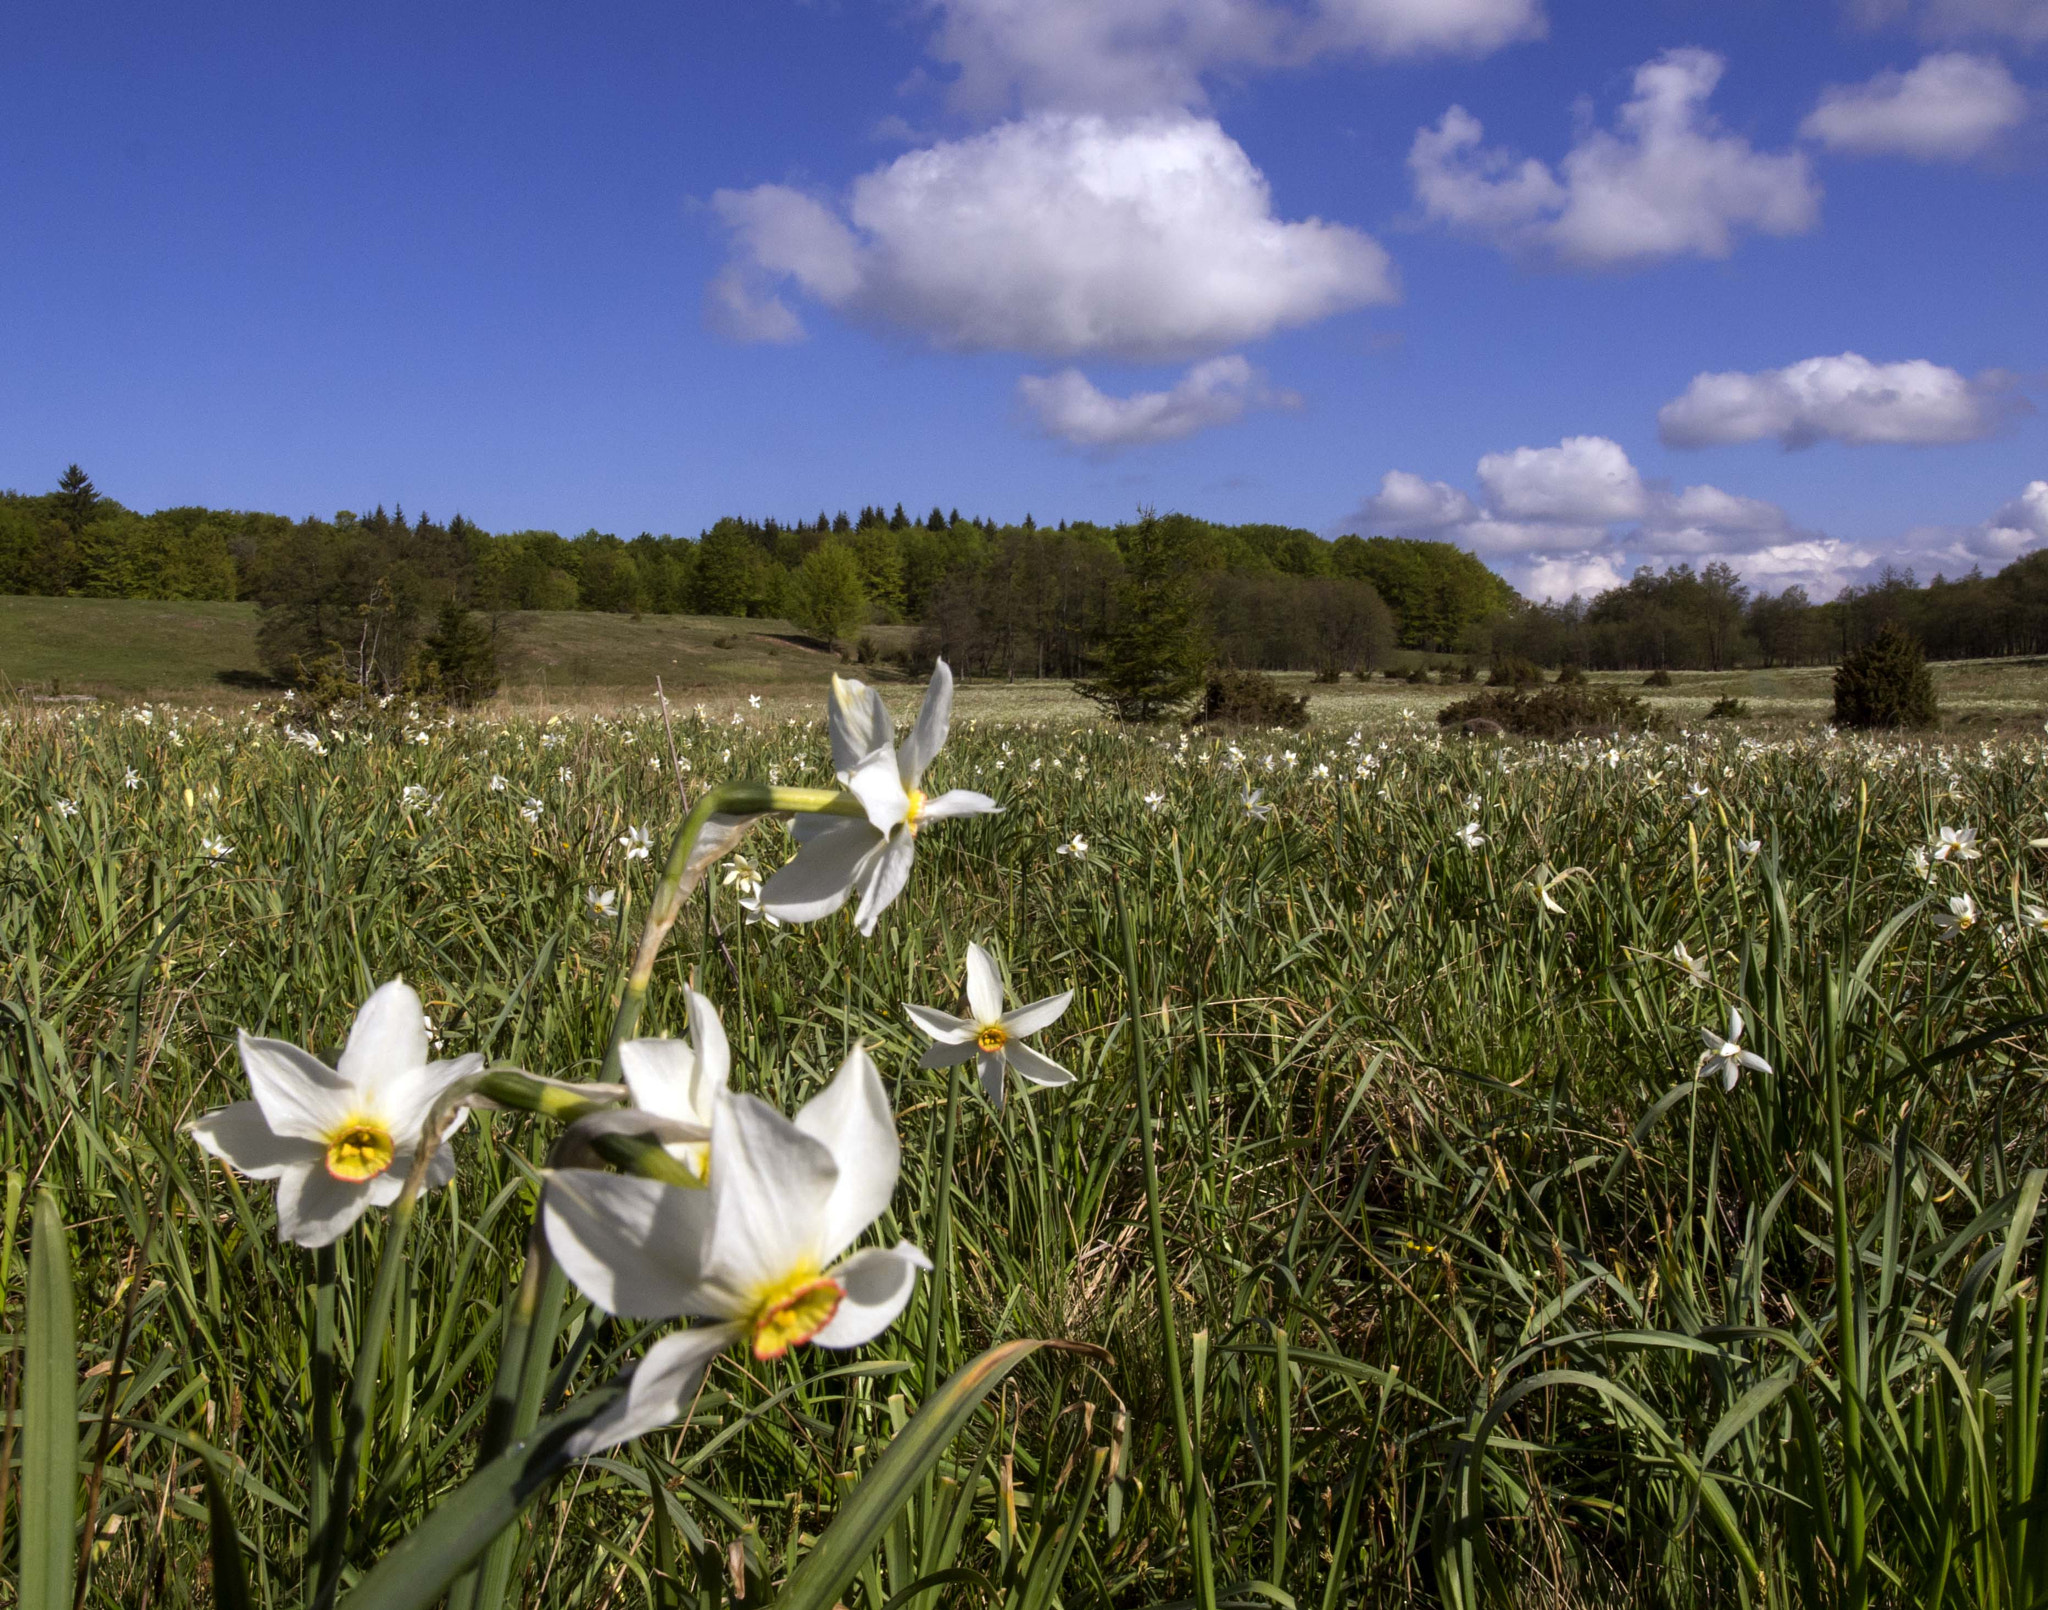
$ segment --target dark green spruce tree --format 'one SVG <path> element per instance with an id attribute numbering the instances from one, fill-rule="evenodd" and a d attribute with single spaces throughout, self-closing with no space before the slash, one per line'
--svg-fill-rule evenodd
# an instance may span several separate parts
<path id="1" fill-rule="evenodd" d="M 472 706 L 490 697 L 497 689 L 499 680 L 494 633 L 477 617 L 454 601 L 442 603 L 435 630 L 422 642 L 420 654 L 423 690 L 434 692 L 457 706 Z"/>
<path id="2" fill-rule="evenodd" d="M 90 520 L 100 500 L 92 481 L 78 464 L 72 463 L 60 479 L 54 501 L 59 517 L 74 534 L 82 530 Z"/>
<path id="3" fill-rule="evenodd" d="M 1935 726 L 1939 718 L 1933 683 L 1920 643 L 1895 623 L 1887 623 L 1865 646 L 1845 656 L 1836 669 L 1834 680 L 1835 720 L 1841 725 L 1864 728 L 1923 728 Z"/>
<path id="4" fill-rule="evenodd" d="M 1153 721 L 1185 705 L 1202 683 L 1211 657 L 1191 534 L 1179 520 L 1161 521 L 1147 510 L 1125 551 L 1125 573 L 1118 590 L 1116 616 L 1096 658 L 1097 676 L 1076 684 L 1076 690 L 1122 721 Z"/>

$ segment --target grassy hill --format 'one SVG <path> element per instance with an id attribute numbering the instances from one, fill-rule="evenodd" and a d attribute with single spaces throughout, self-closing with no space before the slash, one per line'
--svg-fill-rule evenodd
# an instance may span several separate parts
<path id="1" fill-rule="evenodd" d="M 219 693 L 262 677 L 255 644 L 256 611 L 252 604 L 0 596 L 0 686 L 36 693 L 197 695 Z M 839 659 L 799 637 L 787 622 L 700 617 L 521 612 L 499 617 L 501 673 L 511 696 L 651 693 L 658 675 L 671 694 L 815 684 Z"/>

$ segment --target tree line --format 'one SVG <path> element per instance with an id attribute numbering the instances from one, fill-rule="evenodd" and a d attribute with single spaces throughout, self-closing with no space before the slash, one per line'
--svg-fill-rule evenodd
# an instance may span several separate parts
<path id="1" fill-rule="evenodd" d="M 1144 523 L 998 521 L 935 507 L 918 519 L 897 502 L 796 521 L 724 517 L 693 538 L 522 530 L 492 534 L 459 514 L 445 522 L 398 509 L 295 519 L 272 513 L 181 507 L 143 514 L 102 495 L 74 464 L 50 493 L 0 492 L 0 592 L 169 599 L 248 599 L 260 605 L 259 649 L 273 675 L 302 677 L 314 662 L 339 658 L 365 683 L 399 683 L 447 606 L 491 616 L 522 609 L 786 618 L 811 635 L 859 651 L 870 626 L 914 624 L 925 656 L 940 654 L 969 674 L 1064 678 L 1090 676 L 1129 596 L 1123 582 Z M 1895 625 L 1942 659 L 2048 651 L 2048 554 L 2027 555 L 1996 573 L 1918 584 L 1910 571 L 1894 570 L 1819 602 L 1799 588 L 1753 592 L 1727 564 L 1642 569 L 1624 586 L 1563 603 L 1527 603 L 1472 555 L 1445 543 L 1349 534 L 1333 540 L 1275 523 L 1226 525 L 1175 513 L 1158 518 L 1156 535 L 1190 576 L 1213 657 L 1236 667 L 1334 672 L 1375 668 L 1398 650 L 1604 669 L 1697 669 L 1831 663 Z"/>

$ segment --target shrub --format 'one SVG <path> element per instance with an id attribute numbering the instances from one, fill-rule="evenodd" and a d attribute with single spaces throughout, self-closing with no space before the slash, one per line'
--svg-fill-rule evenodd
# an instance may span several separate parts
<path id="1" fill-rule="evenodd" d="M 1256 671 L 1219 670 L 1211 673 L 1201 701 L 1191 718 L 1192 722 L 1265 727 L 1301 728 L 1307 724 L 1307 696 L 1291 696 L 1269 676 Z"/>
<path id="2" fill-rule="evenodd" d="M 1487 686 L 1495 688 L 1520 688 L 1542 683 L 1543 677 L 1540 668 L 1530 661 L 1519 656 L 1509 655 L 1496 660 L 1487 679 Z"/>
<path id="3" fill-rule="evenodd" d="M 1655 723 L 1653 712 L 1643 699 L 1609 688 L 1567 684 L 1547 686 L 1530 692 L 1519 689 L 1494 689 L 1451 704 L 1438 713 L 1437 723 L 1448 726 L 1478 721 L 1496 723 L 1507 732 L 1542 738 L 1559 738 L 1585 733 L 1650 729 Z"/>
<path id="4" fill-rule="evenodd" d="M 1426 666 L 1419 664 L 1407 673 L 1406 680 L 1409 685 L 1427 685 L 1430 680 L 1430 673 Z"/>
<path id="5" fill-rule="evenodd" d="M 1459 666 L 1458 679 L 1461 683 L 1469 684 L 1475 681 L 1477 676 L 1477 668 L 1472 662 L 1468 661 Z"/>
<path id="6" fill-rule="evenodd" d="M 1924 728 L 1937 724 L 1938 712 L 1932 681 L 1919 642 L 1894 624 L 1887 624 L 1869 643 L 1843 658 L 1834 675 L 1835 720 L 1839 725 L 1872 728 Z"/>
<path id="7" fill-rule="evenodd" d="M 1334 666 L 1326 666 L 1319 669 L 1316 673 L 1314 679 L 1317 684 L 1324 685 L 1330 685 L 1339 683 L 1341 679 L 1341 669 Z"/>
<path id="8" fill-rule="evenodd" d="M 494 632 L 468 611 L 452 601 L 442 605 L 435 630 L 422 644 L 415 670 L 413 691 L 464 707 L 482 702 L 496 692 L 499 680 Z"/>
<path id="9" fill-rule="evenodd" d="M 1647 687 L 1666 688 L 1673 686 L 1674 680 L 1667 669 L 1660 667 L 1651 672 L 1644 680 L 1642 685 Z"/>
<path id="10" fill-rule="evenodd" d="M 1750 712 L 1745 701 L 1737 697 L 1725 696 L 1716 700 L 1708 711 L 1706 720 L 1747 718 Z"/>
<path id="11" fill-rule="evenodd" d="M 1560 667 L 1556 680 L 1559 685 L 1584 685 L 1587 680 L 1583 667 L 1573 662 L 1568 662 Z"/>

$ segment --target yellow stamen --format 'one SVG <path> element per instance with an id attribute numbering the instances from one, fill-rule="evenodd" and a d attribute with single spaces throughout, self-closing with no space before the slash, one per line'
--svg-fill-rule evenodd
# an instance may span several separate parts
<path id="1" fill-rule="evenodd" d="M 905 822 L 911 834 L 915 837 L 918 827 L 918 821 L 927 799 L 926 793 L 918 789 L 909 789 L 907 793 L 907 806 Z"/>
<path id="2" fill-rule="evenodd" d="M 827 1276 L 806 1281 L 762 1304 L 752 1323 L 751 1351 L 758 1360 L 770 1360 L 782 1357 L 790 1347 L 810 1340 L 832 1320 L 844 1296 L 843 1287 Z"/>
<path id="3" fill-rule="evenodd" d="M 992 1054 L 1002 1051 L 1011 1035 L 999 1024 L 989 1024 L 980 1028 L 976 1037 L 976 1044 L 981 1052 Z"/>
<path id="4" fill-rule="evenodd" d="M 352 1183 L 361 1183 L 382 1174 L 392 1163 L 395 1153 L 395 1144 L 388 1130 L 371 1122 L 356 1119 L 329 1140 L 326 1156 L 326 1168 L 334 1178 Z"/>

